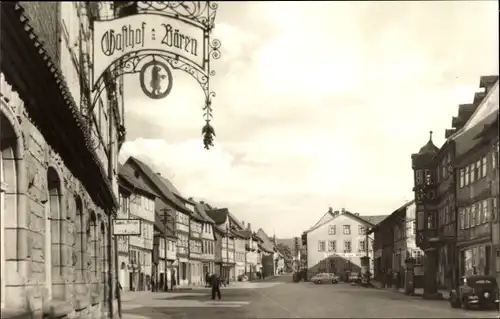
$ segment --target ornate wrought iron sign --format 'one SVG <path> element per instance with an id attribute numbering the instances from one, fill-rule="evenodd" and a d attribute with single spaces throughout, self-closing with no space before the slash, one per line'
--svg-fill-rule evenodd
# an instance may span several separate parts
<path id="1" fill-rule="evenodd" d="M 211 68 L 210 60 L 220 58 L 220 41 L 211 38 L 211 32 L 215 25 L 214 21 L 218 4 L 210 1 L 137 1 L 128 5 L 135 6 L 133 10 L 128 10 L 127 14 L 110 19 L 93 21 L 93 92 L 95 92 L 91 109 L 95 106 L 101 93 L 108 84 L 104 75 L 107 71 L 112 75 L 112 79 L 125 74 L 140 73 L 140 83 L 144 94 L 153 99 L 160 99 L 165 97 L 170 93 L 173 83 L 172 69 L 180 69 L 191 75 L 200 85 L 205 95 L 205 104 L 203 108 L 203 113 L 206 123 L 202 131 L 205 148 L 213 146 L 214 129 L 210 124 L 212 117 L 212 98 L 216 96 L 210 87 L 210 77 L 216 74 Z"/>

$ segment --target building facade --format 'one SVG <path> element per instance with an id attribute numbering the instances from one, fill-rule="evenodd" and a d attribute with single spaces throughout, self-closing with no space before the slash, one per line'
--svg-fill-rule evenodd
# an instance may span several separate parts
<path id="1" fill-rule="evenodd" d="M 377 281 L 392 285 L 404 286 L 405 270 L 406 265 L 405 261 L 410 258 L 415 259 L 414 278 L 414 285 L 418 288 L 422 287 L 423 283 L 423 251 L 417 247 L 415 240 L 416 232 L 415 212 L 416 208 L 414 201 L 410 201 L 394 211 L 378 224 L 368 231 L 374 234 L 374 276 Z M 388 279 L 390 275 L 390 282 Z"/>
<path id="2" fill-rule="evenodd" d="M 69 313 L 82 318 L 107 312 L 110 298 L 114 298 L 108 279 L 115 266 L 110 256 L 109 217 L 118 210 L 118 187 L 115 173 L 117 153 L 122 140 L 121 117 L 118 106 L 121 100 L 119 83 L 111 83 L 94 112 L 109 115 L 101 121 L 87 121 L 86 113 L 89 108 L 87 101 L 79 98 L 88 91 L 79 87 L 80 82 L 89 87 L 89 65 L 78 65 L 90 53 L 84 50 L 90 46 L 89 21 L 103 13 L 89 3 L 52 3 L 41 6 L 37 3 L 1 2 L 1 32 L 0 117 L 1 139 L 0 182 L 1 206 L 1 299 L 2 315 L 7 316 L 11 312 L 40 313 L 52 309 L 62 317 Z M 81 51 L 73 49 L 73 43 L 84 43 Z M 83 69 L 80 78 L 76 68 Z M 112 134 L 94 134 L 104 131 Z"/>
<path id="3" fill-rule="evenodd" d="M 118 244 L 118 257 L 119 273 L 118 277 L 123 291 L 129 291 L 131 286 L 130 284 L 131 282 L 129 272 L 132 268 L 129 257 L 129 236 L 117 236 Z M 120 207 L 117 216 L 118 219 L 129 219 L 129 200 L 132 193 L 125 185 L 125 182 L 119 180 L 119 199 Z"/>
<path id="4" fill-rule="evenodd" d="M 229 209 L 225 208 L 220 209 L 212 209 L 206 211 L 209 217 L 214 221 L 215 237 L 216 241 L 215 246 L 215 262 L 216 266 L 215 273 L 225 280 L 234 280 L 235 278 L 234 274 L 235 260 L 235 236 L 230 227 Z"/>
<path id="5" fill-rule="evenodd" d="M 496 172 L 491 163 L 494 152 L 494 141 L 498 136 L 498 130 L 494 128 L 495 133 L 486 134 L 487 138 L 483 139 L 480 133 L 487 127 L 492 127 L 498 115 L 498 76 L 481 77 L 480 86 L 485 91 L 476 93 L 472 104 L 460 105 L 458 115 L 452 119 L 453 128 L 446 130 L 446 141 L 440 149 L 432 143 L 432 139 L 416 154 L 412 154 L 412 166 L 414 171 L 415 185 L 414 189 L 417 214 L 417 245 L 425 251 L 424 268 L 424 297 L 438 296 L 437 290 L 440 285 L 449 288 L 456 286 L 460 277 L 467 273 L 489 273 L 494 266 L 494 251 L 493 226 L 496 221 L 492 217 L 496 188 L 492 183 L 496 178 Z"/>
<path id="6" fill-rule="evenodd" d="M 128 217 L 131 219 L 139 219 L 141 222 L 141 232 L 140 236 L 129 236 L 128 240 L 129 250 L 129 284 L 130 290 L 136 291 L 151 290 L 150 284 L 153 273 L 153 264 L 152 260 L 155 217 L 155 201 L 158 196 L 147 184 L 143 175 L 139 170 L 135 170 L 130 166 L 120 166 L 119 171 L 121 189 L 128 189 L 129 196 L 127 198 Z M 122 193 L 123 198 L 126 194 Z"/>
<path id="7" fill-rule="evenodd" d="M 202 217 L 204 221 L 202 225 L 202 232 L 201 236 L 202 240 L 202 258 L 203 267 L 202 271 L 203 277 L 203 283 L 207 284 L 206 283 L 206 277 L 205 279 L 207 273 L 211 275 L 215 273 L 215 244 L 214 221 L 207 215 L 206 210 L 210 208 L 203 202 L 194 202 L 196 212 Z"/>
<path id="8" fill-rule="evenodd" d="M 498 78 L 488 78 L 482 77 L 481 86 L 485 88 L 485 96 L 477 111 L 465 125 L 463 131 L 452 137 L 456 148 L 456 165 L 458 169 L 458 182 L 456 186 L 458 205 L 458 218 L 459 222 L 457 243 L 459 248 L 458 257 L 460 275 L 478 274 L 499 276 L 497 263 L 498 235 L 498 137 Z M 487 113 L 489 104 L 496 109 Z M 486 115 L 479 119 L 481 110 Z"/>
<path id="9" fill-rule="evenodd" d="M 334 211 L 331 209 L 322 218 L 318 223 L 306 232 L 307 238 L 307 256 L 308 278 L 319 272 L 330 272 L 340 275 L 344 275 L 350 272 L 361 272 L 361 257 L 368 256 L 373 260 L 373 252 L 372 247 L 373 235 L 367 234 L 367 230 L 375 225 L 357 214 L 351 213 L 343 209 L 342 211 Z M 367 216 L 374 222 L 387 216 Z M 370 270 L 373 274 L 373 263 Z"/>

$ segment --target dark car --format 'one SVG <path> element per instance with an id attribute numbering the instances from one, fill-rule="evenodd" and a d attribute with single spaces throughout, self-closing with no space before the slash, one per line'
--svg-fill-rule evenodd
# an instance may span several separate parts
<path id="1" fill-rule="evenodd" d="M 486 308 L 493 308 L 499 309 L 499 288 L 495 277 L 492 276 L 476 275 L 466 276 L 461 279 L 458 289 L 453 289 L 450 293 L 450 303 L 451 307 L 456 308 L 463 307 L 461 308 L 468 309 L 473 307 Z"/>

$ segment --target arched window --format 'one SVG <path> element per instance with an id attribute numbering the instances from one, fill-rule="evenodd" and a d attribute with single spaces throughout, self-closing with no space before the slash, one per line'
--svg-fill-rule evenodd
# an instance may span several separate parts
<path id="1" fill-rule="evenodd" d="M 45 204 L 45 248 L 44 252 L 45 260 L 45 274 L 46 286 L 48 294 L 48 299 L 52 298 L 52 278 L 61 274 L 62 267 L 61 266 L 61 240 L 60 236 L 61 232 L 60 225 L 60 210 L 61 200 L 60 191 L 61 183 L 60 178 L 55 168 L 49 167 L 47 171 L 47 192 L 48 196 L 47 201 Z M 52 252 L 56 252 L 58 255 L 54 264 L 53 260 Z M 52 234 L 52 230 L 56 230 L 56 235 Z"/>
<path id="2" fill-rule="evenodd" d="M 76 277 L 79 283 L 84 282 L 84 274 L 86 267 L 85 258 L 86 248 L 84 244 L 86 242 L 85 238 L 83 208 L 83 204 L 81 199 L 79 196 L 75 196 L 74 200 L 75 202 L 75 217 L 74 224 L 75 222 L 74 242 L 73 261 L 76 272 Z"/>
<path id="3" fill-rule="evenodd" d="M 95 285 L 98 281 L 98 270 L 99 264 L 97 259 L 99 247 L 98 240 L 97 221 L 97 217 L 94 211 L 90 211 L 89 221 L 87 225 L 87 232 L 86 230 L 88 241 L 88 250 L 90 259 L 91 277 L 91 282 Z"/>
<path id="4" fill-rule="evenodd" d="M 104 287 L 104 300 L 107 300 L 108 295 L 107 290 L 107 276 L 106 267 L 107 269 L 106 260 L 106 246 L 107 242 L 106 233 L 106 228 L 104 222 L 101 221 L 100 226 L 100 248 L 99 252 L 100 266 L 101 271 L 100 282 L 101 282 L 103 287 Z"/>
<path id="5" fill-rule="evenodd" d="M 6 297 L 6 274 L 7 262 L 15 263 L 18 256 L 6 256 L 5 241 L 7 231 L 14 235 L 17 231 L 16 229 L 17 225 L 11 223 L 17 220 L 17 211 L 12 210 L 17 206 L 17 195 L 18 189 L 17 180 L 18 172 L 16 166 L 16 161 L 21 159 L 19 152 L 22 146 L 19 134 L 17 134 L 13 126 L 6 116 L 3 112 L 0 115 L 0 148 L 1 152 L 0 161 L 0 267 L 1 273 L 0 280 L 1 292 L 0 290 L 1 308 L 4 308 Z M 7 211 L 8 207 L 12 209 Z"/>

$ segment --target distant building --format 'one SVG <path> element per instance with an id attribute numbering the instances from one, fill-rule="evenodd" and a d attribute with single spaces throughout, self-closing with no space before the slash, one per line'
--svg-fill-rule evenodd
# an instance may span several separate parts
<path id="1" fill-rule="evenodd" d="M 401 273 L 401 288 L 403 285 L 404 276 L 402 274 L 405 268 L 405 260 L 410 257 L 415 259 L 415 287 L 422 287 L 423 283 L 423 251 L 416 246 L 416 226 L 415 215 L 416 207 L 414 201 L 410 201 L 397 209 L 376 225 L 369 232 L 374 234 L 374 277 L 379 281 L 385 280 L 384 276 L 387 276 L 388 271 Z"/>
<path id="2" fill-rule="evenodd" d="M 361 257 L 368 255 L 368 256 L 373 257 L 372 243 L 373 239 L 372 235 L 366 235 L 367 229 L 372 227 L 387 216 L 360 216 L 342 209 L 342 211 L 333 211 L 331 208 L 314 226 L 305 232 L 307 239 L 307 256 L 308 278 L 319 272 L 331 272 L 342 276 L 348 272 L 361 272 Z M 371 271 L 373 274 L 373 263 Z"/>
<path id="3" fill-rule="evenodd" d="M 129 236 L 129 261 L 131 273 L 128 283 L 131 290 L 137 291 L 150 289 L 150 283 L 153 273 L 152 260 L 155 214 L 155 200 L 158 196 L 146 183 L 143 174 L 138 170 L 134 170 L 130 165 L 124 166 L 120 165 L 119 172 L 121 188 L 128 190 L 128 195 L 125 191 L 121 195 L 124 199 L 126 207 L 128 207 L 128 214 L 130 219 L 141 219 L 141 236 Z"/>

